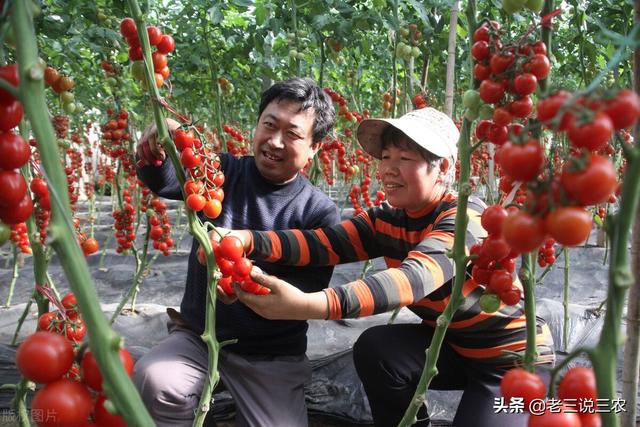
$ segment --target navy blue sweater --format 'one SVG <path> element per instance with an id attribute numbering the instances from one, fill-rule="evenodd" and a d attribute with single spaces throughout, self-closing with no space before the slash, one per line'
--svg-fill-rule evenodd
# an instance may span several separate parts
<path id="1" fill-rule="evenodd" d="M 293 229 L 309 229 L 337 224 L 340 219 L 338 208 L 326 195 L 315 187 L 302 175 L 285 185 L 274 185 L 265 180 L 259 172 L 252 157 L 236 158 L 227 154 L 221 154 L 221 168 L 225 174 L 223 210 L 219 217 L 211 222 L 218 226 L 230 229 L 272 230 Z M 304 321 L 268 320 L 258 315 L 237 300 L 231 306 L 218 301 L 216 309 L 216 333 L 219 341 L 238 339 L 237 343 L 224 348 L 243 354 L 281 355 L 298 355 L 306 352 L 308 324 Z M 199 264 L 196 255 L 198 243 L 193 239 L 188 265 L 185 291 L 181 304 L 181 314 L 190 327 L 200 335 L 204 330 L 206 289 L 206 267 Z M 306 292 L 318 291 L 327 287 L 333 271 L 333 267 L 295 267 L 256 262 L 256 265 L 269 274 L 275 275 Z M 172 163 L 166 160 L 161 167 L 146 166 L 138 169 L 138 175 L 156 195 L 169 199 L 182 200 L 182 194 Z"/>

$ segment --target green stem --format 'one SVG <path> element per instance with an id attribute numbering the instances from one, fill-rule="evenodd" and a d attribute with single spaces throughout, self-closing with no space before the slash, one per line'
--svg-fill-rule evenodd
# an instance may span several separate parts
<path id="1" fill-rule="evenodd" d="M 18 420 L 20 427 L 31 427 L 30 421 L 29 412 L 27 408 L 26 399 L 27 394 L 34 384 L 23 378 L 20 382 L 16 387 L 16 394 L 12 401 L 12 405 L 13 409 L 18 416 Z"/>
<path id="2" fill-rule="evenodd" d="M 532 372 L 534 372 L 534 364 L 538 356 L 536 344 L 536 311 L 535 288 L 535 278 L 531 269 L 532 263 L 532 253 L 522 254 L 522 265 L 519 272 L 519 276 L 524 290 L 524 299 L 526 323 L 526 346 L 523 360 L 524 368 Z"/>
<path id="3" fill-rule="evenodd" d="M 19 319 L 18 318 L 18 323 L 11 342 L 11 346 L 15 346 L 17 343 L 18 336 L 25 319 L 29 312 L 31 306 L 33 302 L 33 299 L 37 293 L 38 292 L 34 292 L 34 293 L 27 303 Z"/>
<path id="4" fill-rule="evenodd" d="M 10 306 L 15 287 L 16 282 L 19 275 L 18 256 L 18 247 L 16 242 L 12 242 L 12 266 L 13 266 L 12 270 L 12 274 L 9 288 L 9 292 L 7 300 L 5 304 L 6 308 Z"/>
<path id="5" fill-rule="evenodd" d="M 19 67 L 20 89 L 24 110 L 30 122 L 38 147 L 45 176 L 49 184 L 52 206 L 52 212 L 50 230 L 51 243 L 61 262 L 71 288 L 77 299 L 89 333 L 89 345 L 103 375 L 103 389 L 125 420 L 129 426 L 148 426 L 154 424 L 123 367 L 119 357 L 120 338 L 110 329 L 107 320 L 101 310 L 86 261 L 74 235 L 65 173 L 60 163 L 54 130 L 49 118 L 49 113 L 46 106 L 43 80 L 44 74 L 43 68 L 39 63 L 36 39 L 31 13 L 30 2 L 26 0 L 15 0 L 12 5 L 11 22 L 17 40 L 21 40 L 16 46 L 16 56 Z"/>

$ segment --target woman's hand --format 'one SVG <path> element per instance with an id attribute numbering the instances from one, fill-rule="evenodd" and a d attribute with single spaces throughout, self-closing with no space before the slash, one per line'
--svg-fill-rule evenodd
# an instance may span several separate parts
<path id="1" fill-rule="evenodd" d="M 300 320 L 315 319 L 326 319 L 328 314 L 328 303 L 324 292 L 305 293 L 287 282 L 261 272 L 258 268 L 254 267 L 250 275 L 253 281 L 269 289 L 271 293 L 264 295 L 255 295 L 242 291 L 239 285 L 234 284 L 234 289 L 238 299 L 258 314 L 268 319 Z"/>

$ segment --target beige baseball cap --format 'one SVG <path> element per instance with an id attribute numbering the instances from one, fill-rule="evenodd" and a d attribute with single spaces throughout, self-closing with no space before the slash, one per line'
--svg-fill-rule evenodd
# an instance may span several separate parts
<path id="1" fill-rule="evenodd" d="M 361 122 L 357 130 L 357 138 L 364 150 L 377 159 L 381 159 L 382 143 L 381 137 L 385 129 L 389 126 L 397 128 L 423 148 L 439 157 L 452 157 L 455 164 L 457 156 L 457 144 L 460 134 L 454 122 L 445 114 L 431 107 L 427 107 L 409 112 L 399 118 L 391 119 L 366 119 Z"/>

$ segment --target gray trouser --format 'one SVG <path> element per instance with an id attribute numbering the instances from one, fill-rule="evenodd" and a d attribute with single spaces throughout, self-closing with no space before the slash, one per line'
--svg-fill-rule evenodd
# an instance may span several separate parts
<path id="1" fill-rule="evenodd" d="M 223 350 L 219 354 L 219 371 L 222 381 L 233 397 L 236 405 L 236 426 L 275 427 L 306 427 L 308 423 L 303 384 L 311 378 L 311 366 L 306 356 L 243 356 Z M 175 427 L 192 425 L 207 372 L 207 348 L 197 334 L 185 328 L 171 324 L 169 336 L 138 360 L 135 366 L 133 380 L 148 410 L 159 427 Z"/>

